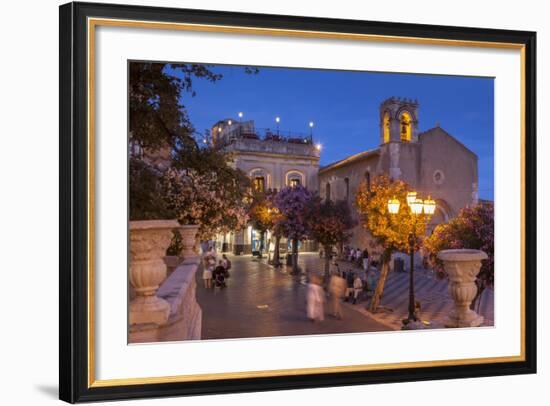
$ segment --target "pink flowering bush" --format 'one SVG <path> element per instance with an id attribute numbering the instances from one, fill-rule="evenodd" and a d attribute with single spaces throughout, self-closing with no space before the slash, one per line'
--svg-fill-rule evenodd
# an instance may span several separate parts
<path id="1" fill-rule="evenodd" d="M 204 239 L 209 239 L 217 233 L 225 233 L 230 231 L 243 229 L 248 222 L 248 218 L 243 198 L 230 187 L 220 187 L 214 176 L 190 171 L 186 173 L 170 168 L 164 173 L 162 181 L 164 192 L 164 197 L 170 210 L 174 212 L 178 221 L 182 224 L 199 224 L 199 238 Z"/>
<path id="2" fill-rule="evenodd" d="M 275 207 L 281 214 L 275 226 L 277 230 L 288 239 L 292 240 L 293 268 L 297 272 L 298 241 L 303 240 L 308 237 L 309 232 L 308 225 L 307 210 L 308 206 L 315 195 L 302 185 L 298 185 L 291 187 L 285 187 L 278 192 L 273 199 L 273 203 Z"/>
<path id="3" fill-rule="evenodd" d="M 442 262 L 437 257 L 437 253 L 442 250 L 447 249 L 478 249 L 484 251 L 488 256 L 487 260 L 482 261 L 482 266 L 476 282 L 478 289 L 478 298 L 485 288 L 493 285 L 494 281 L 494 208 L 493 204 L 479 204 L 472 207 L 462 209 L 458 216 L 447 223 L 439 224 L 434 230 L 431 236 L 424 240 L 424 249 L 428 254 L 427 258 L 428 262 L 440 276 L 445 277 L 445 273 Z M 473 306 L 477 298 L 477 296 L 472 305 Z"/>

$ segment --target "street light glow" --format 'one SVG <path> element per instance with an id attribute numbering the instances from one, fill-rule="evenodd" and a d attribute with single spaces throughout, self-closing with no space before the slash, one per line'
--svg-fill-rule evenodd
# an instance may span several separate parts
<path id="1" fill-rule="evenodd" d="M 243 116 L 243 112 L 239 112 L 238 114 L 239 118 L 242 118 Z"/>
<path id="2" fill-rule="evenodd" d="M 233 125 L 232 124 L 232 120 L 229 120 L 228 123 L 229 126 Z"/>
<path id="3" fill-rule="evenodd" d="M 276 123 L 279 123 L 280 121 L 280 117 L 277 116 L 275 119 Z"/>
<path id="4" fill-rule="evenodd" d="M 316 145 L 316 149 L 319 151 L 321 151 L 322 147 L 322 143 L 321 145 L 320 143 Z"/>
<path id="5" fill-rule="evenodd" d="M 417 196 L 417 192 L 415 191 L 411 191 L 407 193 L 407 198 L 406 196 L 407 203 L 410 207 L 416 200 Z"/>
<path id="6" fill-rule="evenodd" d="M 391 214 L 396 214 L 399 212 L 400 204 L 399 200 L 397 200 L 394 196 L 394 198 L 389 200 L 388 203 L 388 210 L 390 213 Z"/>
<path id="7" fill-rule="evenodd" d="M 417 215 L 421 214 L 424 206 L 423 201 L 422 199 L 415 199 L 415 201 L 410 204 L 410 208 L 412 213 L 416 215 Z"/>
<path id="8" fill-rule="evenodd" d="M 309 127 L 312 128 L 314 127 L 314 122 L 312 121 L 309 122 Z"/>
<path id="9" fill-rule="evenodd" d="M 434 214 L 436 207 L 436 202 L 429 197 L 427 198 L 429 199 L 424 200 L 424 204 L 423 206 L 424 212 L 426 215 L 430 215 L 430 216 Z"/>

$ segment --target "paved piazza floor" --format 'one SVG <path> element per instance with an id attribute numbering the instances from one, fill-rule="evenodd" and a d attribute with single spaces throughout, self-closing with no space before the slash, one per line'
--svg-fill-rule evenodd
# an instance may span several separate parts
<path id="1" fill-rule="evenodd" d="M 197 272 L 197 299 L 203 311 L 202 328 L 202 339 L 241 338 L 317 334 L 379 331 L 392 329 L 386 324 L 382 324 L 360 311 L 360 305 L 348 305 L 343 307 L 344 317 L 342 321 L 328 316 L 321 322 L 310 322 L 306 316 L 306 286 L 304 276 L 294 276 L 287 273 L 285 268 L 277 270 L 272 267 L 249 256 L 229 256 L 232 263 L 231 275 L 225 289 L 204 289 L 202 278 L 202 271 Z M 314 265 L 317 254 L 302 254 L 303 260 Z"/>

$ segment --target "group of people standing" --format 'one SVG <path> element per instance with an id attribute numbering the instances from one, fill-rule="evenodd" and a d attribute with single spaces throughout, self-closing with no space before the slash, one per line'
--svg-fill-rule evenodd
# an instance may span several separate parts
<path id="1" fill-rule="evenodd" d="M 320 321 L 324 320 L 324 313 L 325 299 L 328 297 L 329 302 L 328 309 L 329 314 L 339 319 L 343 318 L 341 303 L 343 301 L 357 304 L 363 291 L 373 290 L 376 285 L 378 277 L 376 272 L 370 267 L 369 254 L 368 249 L 361 250 L 357 248 L 346 246 L 342 253 L 342 258 L 363 269 L 362 270 L 352 269 L 345 271 L 340 271 L 340 266 L 336 258 L 332 261 L 329 281 L 322 282 L 321 278 L 316 275 L 311 275 L 309 279 L 307 295 L 307 314 L 309 319 L 313 321 Z"/>
<path id="2" fill-rule="evenodd" d="M 338 263 L 334 262 L 335 266 L 331 273 L 328 283 L 324 287 L 320 277 L 314 274 L 310 276 L 307 288 L 307 316 L 312 321 L 323 321 L 325 312 L 324 310 L 326 298 L 328 297 L 328 313 L 338 319 L 342 319 L 343 315 L 341 301 L 357 304 L 362 292 L 374 287 L 376 283 L 376 276 L 374 272 L 368 272 L 362 273 L 351 270 L 345 271 L 340 271 Z"/>
<path id="3" fill-rule="evenodd" d="M 226 287 L 226 281 L 230 275 L 229 271 L 231 268 L 231 262 L 224 253 L 221 259 L 217 260 L 217 256 L 214 248 L 210 247 L 203 255 L 203 277 L 204 287 L 208 289 L 218 287 L 222 289 Z"/>
<path id="4" fill-rule="evenodd" d="M 369 253 L 367 248 L 362 249 L 348 246 L 345 246 L 343 250 L 343 257 L 350 262 L 355 263 L 363 268 L 365 272 L 369 270 Z"/>

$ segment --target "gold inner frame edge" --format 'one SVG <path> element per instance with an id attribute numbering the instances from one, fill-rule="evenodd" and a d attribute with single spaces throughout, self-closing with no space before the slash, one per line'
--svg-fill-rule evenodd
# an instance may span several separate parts
<path id="1" fill-rule="evenodd" d="M 218 25 L 177 23 L 101 18 L 88 18 L 87 29 L 88 61 L 87 65 L 88 95 L 88 258 L 87 282 L 88 286 L 88 387 L 92 388 L 148 384 L 155 384 L 200 381 L 210 381 L 220 379 L 236 379 L 321 374 L 414 368 L 484 364 L 525 361 L 525 188 L 525 138 L 526 134 L 525 111 L 525 45 L 517 43 L 491 42 L 463 40 L 441 39 L 333 32 Z M 153 377 L 95 380 L 95 371 L 94 308 L 95 304 L 94 253 L 94 224 L 95 158 L 94 142 L 95 130 L 95 30 L 97 26 L 123 27 L 204 32 L 230 33 L 256 35 L 383 42 L 440 46 L 453 46 L 519 50 L 521 70 L 520 133 L 521 194 L 520 281 L 520 328 L 521 346 L 520 355 L 464 359 L 423 361 L 326 367 L 214 373 Z"/>

